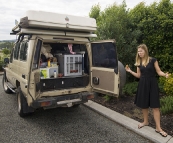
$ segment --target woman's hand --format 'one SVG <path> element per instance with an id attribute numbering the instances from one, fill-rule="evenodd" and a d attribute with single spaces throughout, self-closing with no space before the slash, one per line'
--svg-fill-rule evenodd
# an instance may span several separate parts
<path id="1" fill-rule="evenodd" d="M 126 65 L 125 70 L 130 73 L 137 78 L 140 78 L 140 73 L 141 75 L 139 67 L 137 67 L 137 73 L 132 71 L 128 65 Z"/>
<path id="2" fill-rule="evenodd" d="M 167 72 L 165 75 L 166 79 L 167 78 L 169 77 L 169 73 Z"/>
<path id="3" fill-rule="evenodd" d="M 127 64 L 125 68 L 127 72 L 130 72 L 131 70 Z"/>

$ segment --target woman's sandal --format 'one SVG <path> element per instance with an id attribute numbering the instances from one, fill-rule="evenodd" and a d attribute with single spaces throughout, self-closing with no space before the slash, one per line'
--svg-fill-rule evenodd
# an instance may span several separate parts
<path id="1" fill-rule="evenodd" d="M 140 123 L 138 126 L 138 129 L 140 129 L 145 126 L 148 126 L 150 124 L 144 124 Z"/>
<path id="2" fill-rule="evenodd" d="M 162 136 L 165 137 L 167 137 L 167 133 L 162 130 L 163 131 L 160 131 L 154 130 Z"/>

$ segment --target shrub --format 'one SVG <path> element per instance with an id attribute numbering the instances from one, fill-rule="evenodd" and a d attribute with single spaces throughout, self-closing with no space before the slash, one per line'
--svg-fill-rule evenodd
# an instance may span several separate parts
<path id="1" fill-rule="evenodd" d="M 10 54 L 10 50 L 5 48 L 5 49 L 2 50 L 2 53 L 5 55 L 9 55 Z"/>
<path id="2" fill-rule="evenodd" d="M 112 98 L 112 96 L 106 95 L 103 97 L 105 100 L 106 101 L 110 101 Z"/>
<path id="3" fill-rule="evenodd" d="M 166 114 L 171 113 L 173 112 L 173 75 L 170 75 L 169 78 L 166 79 L 165 77 L 160 77 L 159 80 L 159 86 L 160 90 L 165 92 L 166 95 L 160 99 L 161 108 L 160 109 L 162 113 L 162 114 Z"/>
<path id="4" fill-rule="evenodd" d="M 164 85 L 164 90 L 167 96 L 173 96 L 173 75 L 170 75 L 169 78 L 166 79 Z"/>
<path id="5" fill-rule="evenodd" d="M 160 75 L 158 84 L 160 92 L 165 93 L 164 86 L 166 79 L 167 78 L 161 76 Z"/>
<path id="6" fill-rule="evenodd" d="M 136 93 L 138 84 L 138 82 L 133 82 L 129 83 L 125 84 L 125 85 L 122 92 L 124 93 L 122 94 L 126 94 L 132 96 Z"/>
<path id="7" fill-rule="evenodd" d="M 10 54 L 1 54 L 0 59 L 0 71 L 3 71 L 3 68 L 1 68 L 5 65 L 4 62 L 4 58 L 10 58 Z M 8 50 L 8 49 L 7 48 L 7 50 Z"/>
<path id="8" fill-rule="evenodd" d="M 160 99 L 161 108 L 160 109 L 163 115 L 164 114 L 173 113 L 173 96 L 166 96 Z"/>

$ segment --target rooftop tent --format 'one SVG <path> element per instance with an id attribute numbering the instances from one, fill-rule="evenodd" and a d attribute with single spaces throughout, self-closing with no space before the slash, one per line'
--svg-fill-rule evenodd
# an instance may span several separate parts
<path id="1" fill-rule="evenodd" d="M 28 29 L 47 30 L 56 30 L 70 32 L 76 32 L 85 33 L 89 34 L 95 31 L 96 31 L 96 20 L 93 18 L 84 17 L 80 16 L 75 16 L 63 14 L 54 13 L 50 12 L 38 11 L 27 11 L 25 15 L 25 17 L 21 18 L 19 24 L 18 24 L 12 29 L 13 33 L 17 33 L 21 31 L 21 29 Z"/>

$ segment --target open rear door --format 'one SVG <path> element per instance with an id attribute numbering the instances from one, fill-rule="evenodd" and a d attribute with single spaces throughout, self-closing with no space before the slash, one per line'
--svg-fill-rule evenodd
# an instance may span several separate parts
<path id="1" fill-rule="evenodd" d="M 91 45 L 92 61 L 91 68 L 91 85 L 94 91 L 108 95 L 117 96 L 119 95 L 119 82 L 118 63 L 117 52 L 114 40 L 108 40 L 106 41 L 92 42 Z"/>
<path id="2" fill-rule="evenodd" d="M 39 95 L 39 91 L 40 93 L 38 86 L 39 88 L 40 76 L 40 71 L 39 67 L 40 59 L 40 53 L 42 45 L 42 39 L 40 38 L 36 38 L 35 42 L 30 44 L 34 44 L 35 45 L 33 50 L 32 52 L 34 53 L 31 61 L 32 61 L 31 63 L 30 74 L 28 84 L 29 86 L 28 91 L 29 89 L 29 93 L 33 99 L 36 99 Z"/>

